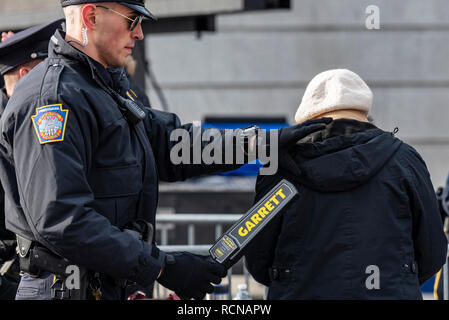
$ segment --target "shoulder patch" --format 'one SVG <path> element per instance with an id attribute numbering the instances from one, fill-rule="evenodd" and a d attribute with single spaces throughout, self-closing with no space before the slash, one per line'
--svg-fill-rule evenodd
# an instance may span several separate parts
<path id="1" fill-rule="evenodd" d="M 35 115 L 31 116 L 35 130 L 39 140 L 40 144 L 44 144 L 54 142 L 63 141 L 67 122 L 68 114 L 69 110 L 62 109 L 62 104 L 56 104 L 52 105 L 49 105 L 37 108 Z"/>

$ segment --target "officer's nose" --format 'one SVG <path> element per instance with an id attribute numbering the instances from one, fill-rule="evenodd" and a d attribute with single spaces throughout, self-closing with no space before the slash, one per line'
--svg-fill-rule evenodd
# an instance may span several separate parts
<path id="1" fill-rule="evenodd" d="M 143 40 L 144 38 L 143 30 L 142 29 L 142 25 L 139 23 L 134 29 L 132 32 L 132 38 L 135 40 Z"/>

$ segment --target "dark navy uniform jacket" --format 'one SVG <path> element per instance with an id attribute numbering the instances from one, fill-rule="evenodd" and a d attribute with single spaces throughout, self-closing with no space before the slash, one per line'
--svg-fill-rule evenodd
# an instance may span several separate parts
<path id="1" fill-rule="evenodd" d="M 18 191 L 21 210 L 10 211 L 7 215 L 6 225 L 8 229 L 27 238 L 38 242 L 54 252 L 88 269 L 109 275 L 116 279 L 127 279 L 146 286 L 156 279 L 161 267 L 159 260 L 153 255 L 150 245 L 135 238 L 128 232 L 122 232 L 121 228 L 134 219 L 140 218 L 154 224 L 158 197 L 158 180 L 171 181 L 181 180 L 197 175 L 219 171 L 235 169 L 236 165 L 173 165 L 170 160 L 170 149 L 176 142 L 170 142 L 170 134 L 174 128 L 184 128 L 193 136 L 193 124 L 182 125 L 176 115 L 146 108 L 146 118 L 135 125 L 128 123 L 120 110 L 117 99 L 110 93 L 108 88 L 114 88 L 126 97 L 126 90 L 120 82 L 123 78 L 115 79 L 98 63 L 73 47 L 64 40 L 64 33 L 58 30 L 50 41 L 48 58 L 31 71 L 16 87 L 1 121 L 3 143 L 9 159 L 15 167 Z"/>
<path id="2" fill-rule="evenodd" d="M 15 239 L 15 235 L 11 232 L 6 229 L 5 224 L 5 211 L 4 190 L 2 186 L 0 186 L 0 266 L 6 261 L 12 258 L 12 257 L 15 252 L 15 245 L 12 243 L 5 243 L 4 240 L 11 240 Z M 15 296 L 17 288 L 17 284 L 11 282 L 5 278 L 0 275 L 0 300 L 13 300 Z M 1 117 L 8 101 L 5 88 L 0 88 L 0 117 Z"/>
<path id="3" fill-rule="evenodd" d="M 249 270 L 256 280 L 269 287 L 268 299 L 421 299 L 420 285 L 438 271 L 445 261 L 446 251 L 446 239 L 429 173 L 423 160 L 413 148 L 395 137 L 371 124 L 347 119 L 334 120 L 325 130 L 311 135 L 280 158 L 279 171 L 275 176 L 259 176 L 256 189 L 258 200 L 284 177 L 296 185 L 299 196 L 280 217 L 269 224 L 251 246 L 246 256 Z"/>
<path id="4" fill-rule="evenodd" d="M 5 224 L 5 209 L 4 190 L 2 186 L 0 184 L 0 241 L 5 240 L 11 240 L 15 239 L 15 235 L 11 232 L 6 229 Z M 7 96 L 5 88 L 1 88 L 3 89 L 0 89 L 0 117 L 2 116 L 7 104 L 9 100 L 8 96 Z"/>
<path id="5" fill-rule="evenodd" d="M 2 187 L 0 185 L 0 241 L 3 240 L 10 239 L 14 239 L 14 236 L 11 237 L 11 232 L 8 232 L 5 227 L 5 222 L 4 201 L 4 191 Z M 0 91 L 0 118 L 3 113 L 5 109 L 7 103 L 9 99 L 7 97 L 5 88 L 1 88 Z"/>
<path id="6" fill-rule="evenodd" d="M 4 87 L 0 89 L 0 111 L 2 115 L 5 108 L 6 108 L 6 104 L 7 104 L 9 99 L 8 98 L 6 93 L 6 89 Z"/>

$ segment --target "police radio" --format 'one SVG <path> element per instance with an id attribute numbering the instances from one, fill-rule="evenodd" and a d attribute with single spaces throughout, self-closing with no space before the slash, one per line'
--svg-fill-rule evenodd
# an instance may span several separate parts
<path id="1" fill-rule="evenodd" d="M 121 103 L 121 107 L 120 108 L 124 117 L 134 125 L 139 122 L 146 118 L 146 114 L 143 109 L 138 106 L 135 102 L 129 99 L 124 98 L 119 95 L 117 95 Z"/>
<path id="2" fill-rule="evenodd" d="M 260 200 L 238 221 L 216 241 L 214 245 L 208 250 L 213 260 L 229 268 L 238 261 L 243 254 L 243 250 L 254 238 L 275 216 L 279 216 L 282 212 L 282 210 L 291 200 L 295 198 L 298 193 L 295 187 L 288 181 L 283 179 Z"/>

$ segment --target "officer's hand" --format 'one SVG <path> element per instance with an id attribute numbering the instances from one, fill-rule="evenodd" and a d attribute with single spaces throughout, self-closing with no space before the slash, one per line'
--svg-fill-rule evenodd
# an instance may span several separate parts
<path id="1" fill-rule="evenodd" d="M 15 34 L 11 31 L 7 32 L 2 32 L 1 38 L 1 42 L 3 42 L 12 37 Z"/>
<path id="2" fill-rule="evenodd" d="M 279 147 L 280 149 L 289 147 L 295 144 L 299 140 L 314 132 L 321 130 L 325 128 L 326 124 L 329 124 L 332 120 L 332 118 L 322 118 L 318 119 L 309 120 L 299 124 L 287 127 L 281 128 L 279 131 Z"/>
<path id="3" fill-rule="evenodd" d="M 179 253 L 166 254 L 166 259 L 164 268 L 160 276 L 157 281 L 162 285 L 167 288 L 174 291 L 180 298 L 187 299 L 193 298 L 199 300 L 203 299 L 206 293 L 213 293 L 213 287 L 211 283 L 219 284 L 222 278 L 226 276 L 226 268 L 215 262 L 208 256 L 201 256 L 186 252 L 177 252 Z"/>

